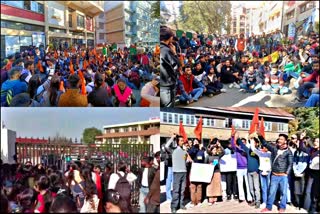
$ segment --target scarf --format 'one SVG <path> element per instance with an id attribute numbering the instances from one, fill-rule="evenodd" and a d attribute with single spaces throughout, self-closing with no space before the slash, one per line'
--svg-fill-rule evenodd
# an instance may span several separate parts
<path id="1" fill-rule="evenodd" d="M 119 105 L 124 104 L 126 103 L 128 99 L 131 94 L 132 90 L 128 87 L 126 87 L 123 93 L 123 95 L 121 92 L 117 84 L 114 87 L 114 89 L 116 96 L 120 103 L 121 104 Z"/>

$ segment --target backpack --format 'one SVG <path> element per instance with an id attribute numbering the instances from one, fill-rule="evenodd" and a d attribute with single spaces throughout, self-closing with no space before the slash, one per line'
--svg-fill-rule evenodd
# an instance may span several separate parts
<path id="1" fill-rule="evenodd" d="M 116 174 L 119 176 L 119 179 L 116 184 L 115 189 L 120 195 L 122 199 L 126 201 L 130 204 L 131 198 L 131 186 L 128 180 L 127 179 L 127 174 L 126 174 L 123 176 L 119 173 Z"/>
<path id="2" fill-rule="evenodd" d="M 6 90 L 1 90 L 1 106 L 5 107 L 9 107 L 11 103 L 11 101 L 13 97 L 13 91 L 10 89 Z"/>

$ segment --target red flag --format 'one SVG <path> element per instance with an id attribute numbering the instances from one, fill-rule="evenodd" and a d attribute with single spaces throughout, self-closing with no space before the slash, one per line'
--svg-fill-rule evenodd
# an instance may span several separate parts
<path id="1" fill-rule="evenodd" d="M 38 62 L 37 66 L 40 72 L 43 73 L 44 71 L 44 70 L 41 64 L 40 60 L 38 60 Z"/>
<path id="2" fill-rule="evenodd" d="M 57 59 L 58 59 L 58 54 L 56 50 L 54 53 L 54 58 Z"/>
<path id="3" fill-rule="evenodd" d="M 231 136 L 234 136 L 235 132 L 235 129 L 233 125 L 230 127 L 232 128 L 231 132 Z"/>
<path id="4" fill-rule="evenodd" d="M 187 140 L 187 135 L 185 131 L 181 120 L 180 122 L 179 131 L 179 136 L 180 134 L 183 138 L 185 143 Z"/>
<path id="5" fill-rule="evenodd" d="M 260 123 L 259 129 L 261 134 L 263 137 L 264 139 L 265 137 L 265 131 L 264 120 L 262 116 Z"/>
<path id="6" fill-rule="evenodd" d="M 199 121 L 195 129 L 194 128 L 194 133 L 197 139 L 201 140 L 202 130 L 202 125 L 203 121 L 202 123 L 202 117 L 200 117 Z"/>
<path id="7" fill-rule="evenodd" d="M 254 133 L 257 129 L 259 125 L 259 119 L 258 115 L 259 113 L 259 109 L 257 108 L 256 107 L 255 111 L 252 121 L 250 128 L 249 134 L 250 134 Z"/>
<path id="8" fill-rule="evenodd" d="M 70 73 L 73 74 L 75 73 L 73 65 L 71 61 L 70 62 Z"/>

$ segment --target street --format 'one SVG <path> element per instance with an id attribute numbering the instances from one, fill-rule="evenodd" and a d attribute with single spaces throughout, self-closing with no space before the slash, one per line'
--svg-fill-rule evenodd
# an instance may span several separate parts
<path id="1" fill-rule="evenodd" d="M 222 93 L 214 96 L 210 98 L 206 96 L 201 97 L 198 101 L 188 105 L 188 107 L 216 107 L 227 106 L 238 107 L 242 106 L 251 107 L 255 106 L 268 107 L 303 107 L 304 103 L 291 102 L 296 96 L 297 90 L 293 86 L 293 79 L 292 79 L 289 86 L 290 90 L 289 94 L 282 95 L 268 94 L 266 92 L 262 91 L 256 94 L 245 93 L 241 92 L 236 88 L 228 89 L 228 85 L 224 84 L 224 88 L 228 91 L 226 93 Z M 179 106 L 184 106 L 186 105 L 176 103 Z"/>
<path id="2" fill-rule="evenodd" d="M 191 208 L 187 208 L 187 210 L 178 210 L 177 213 L 260 213 L 261 209 L 256 209 L 253 207 L 249 206 L 246 202 L 240 203 L 237 201 L 232 200 L 230 201 L 218 202 L 215 204 L 211 206 L 207 205 L 206 201 L 202 203 L 202 205 L 198 207 Z M 170 204 L 169 202 L 163 202 L 160 206 L 161 213 L 171 213 Z M 291 206 L 287 206 L 285 214 L 286 213 L 307 213 L 304 209 L 298 210 Z M 277 209 L 275 205 L 274 204 L 272 211 L 277 213 Z"/>

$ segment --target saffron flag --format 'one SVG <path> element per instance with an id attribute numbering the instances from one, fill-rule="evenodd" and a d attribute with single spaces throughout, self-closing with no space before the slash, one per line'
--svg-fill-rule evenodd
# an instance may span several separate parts
<path id="1" fill-rule="evenodd" d="M 230 127 L 232 128 L 231 131 L 231 136 L 234 136 L 235 132 L 235 129 L 233 125 Z"/>
<path id="2" fill-rule="evenodd" d="M 201 140 L 202 130 L 202 126 L 203 120 L 202 122 L 202 118 L 201 116 L 196 127 L 194 130 L 194 133 L 197 139 Z"/>
<path id="3" fill-rule="evenodd" d="M 262 116 L 260 123 L 259 129 L 261 134 L 263 137 L 264 139 L 265 137 L 265 131 L 264 120 Z"/>
<path id="4" fill-rule="evenodd" d="M 39 59 L 38 62 L 37 66 L 40 72 L 43 73 L 44 72 L 43 68 L 41 64 L 41 62 Z"/>
<path id="5" fill-rule="evenodd" d="M 251 134 L 255 132 L 255 130 L 256 132 L 259 125 L 259 116 L 258 118 L 259 109 L 257 108 L 256 107 L 255 111 L 252 121 L 250 128 L 249 134 Z"/>
<path id="6" fill-rule="evenodd" d="M 86 69 L 87 69 L 88 65 L 88 64 L 87 60 L 84 60 L 83 64 L 83 68 Z"/>
<path id="7" fill-rule="evenodd" d="M 75 73 L 73 65 L 71 61 L 70 62 L 70 73 L 73 74 Z"/>
<path id="8" fill-rule="evenodd" d="M 185 131 L 181 120 L 180 122 L 179 131 L 179 136 L 180 134 L 183 138 L 185 143 L 187 140 L 187 135 Z"/>
<path id="9" fill-rule="evenodd" d="M 65 91 L 64 84 L 63 80 L 62 82 L 61 80 L 59 90 L 61 91 Z"/>

